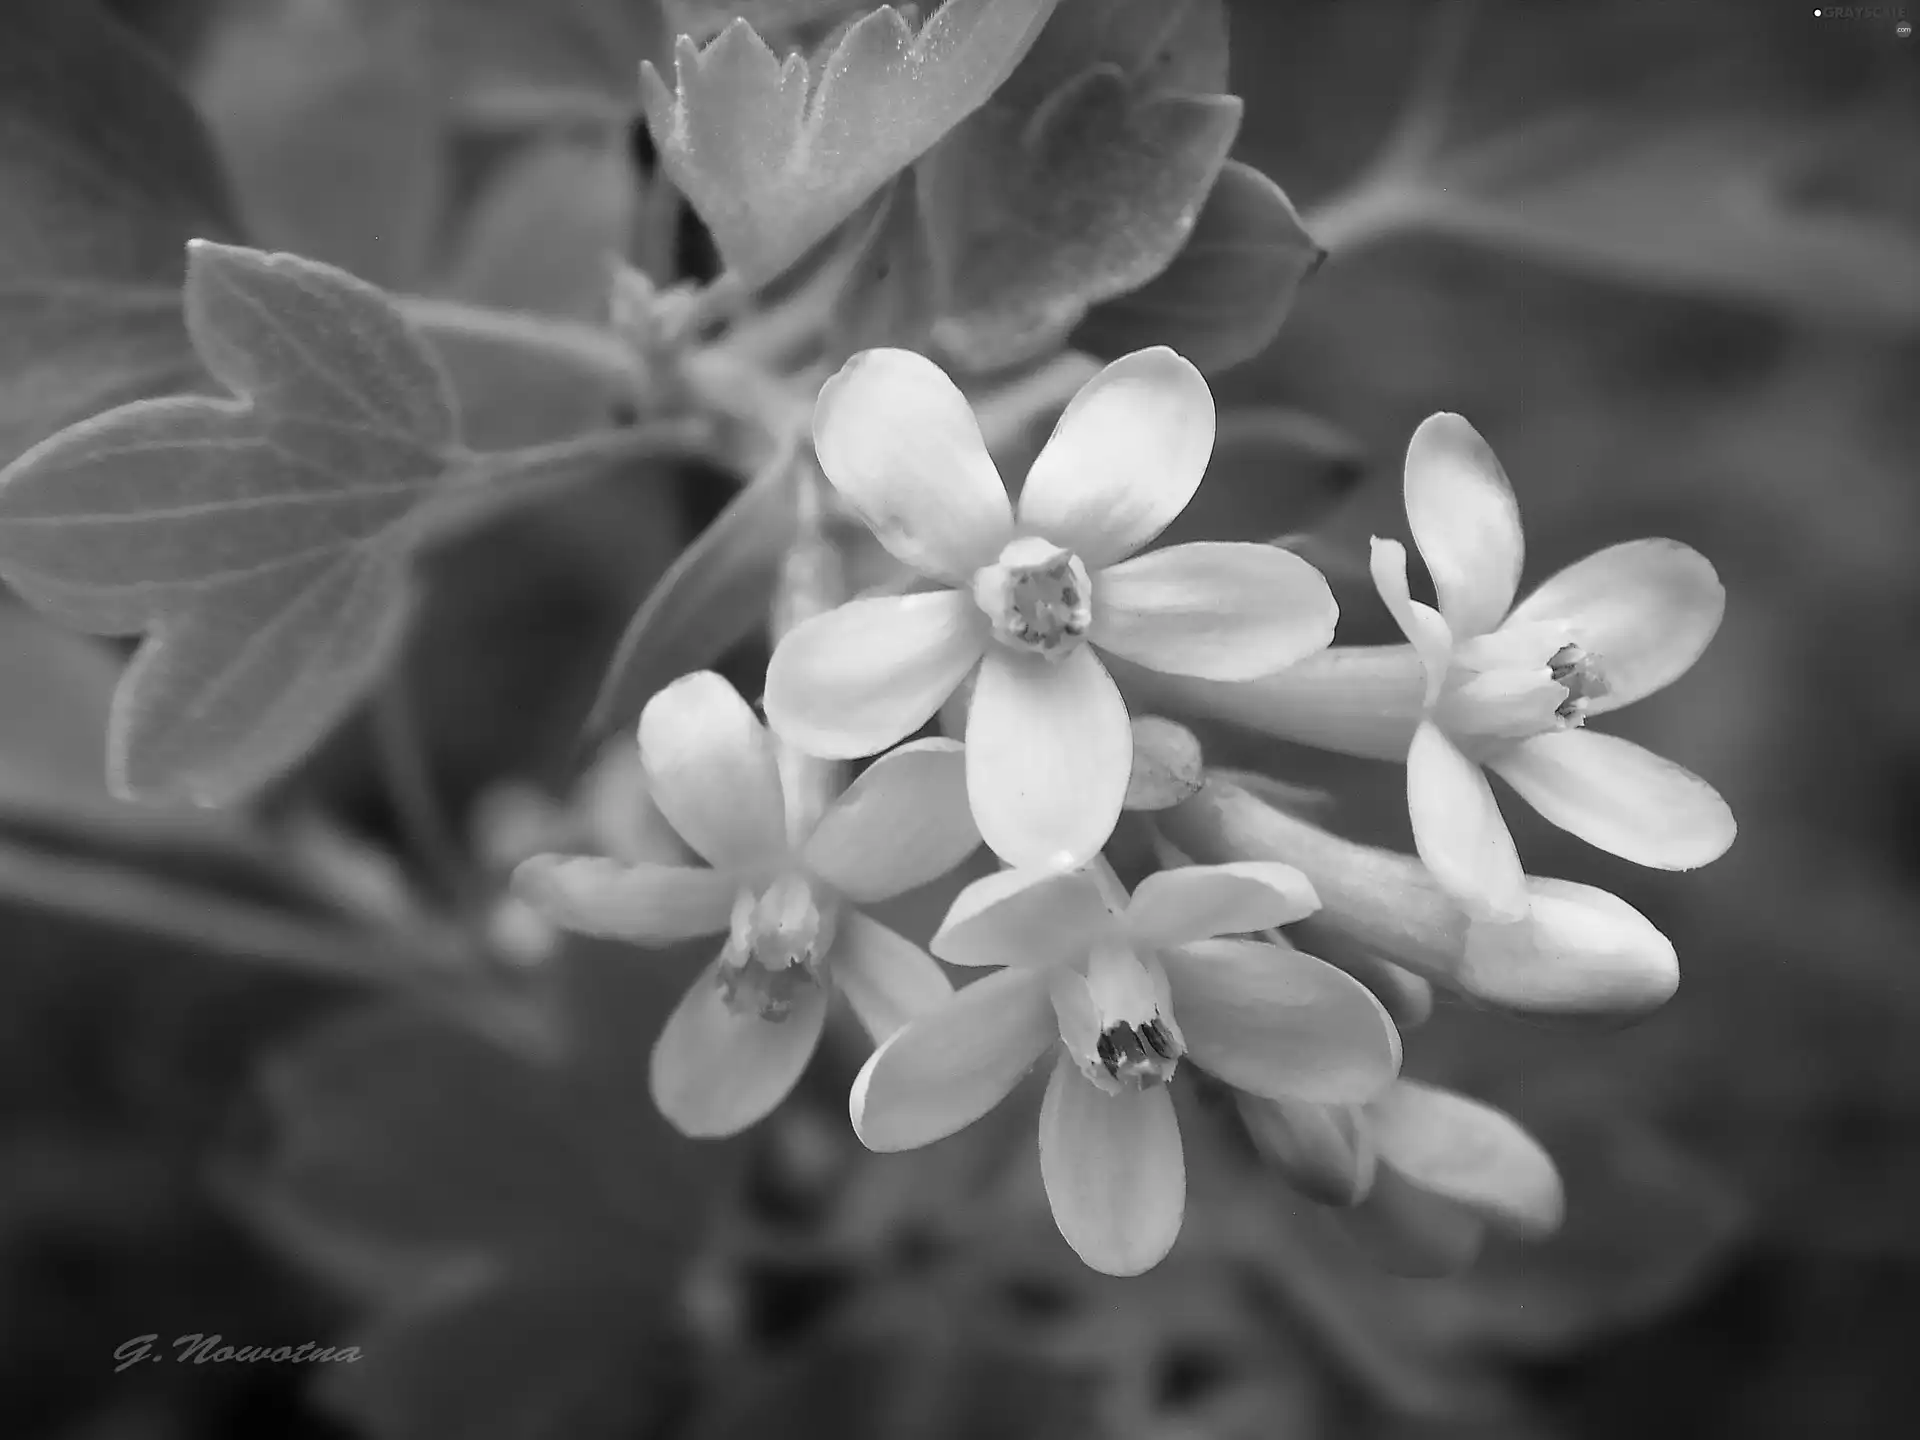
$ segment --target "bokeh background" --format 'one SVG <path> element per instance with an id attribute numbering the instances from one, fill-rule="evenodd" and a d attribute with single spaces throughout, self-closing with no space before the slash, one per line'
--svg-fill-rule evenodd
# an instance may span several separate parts
<path id="1" fill-rule="evenodd" d="M 1533 1025 L 1447 1006 L 1408 1042 L 1408 1069 L 1480 1095 L 1527 1121 L 1561 1161 L 1571 1196 L 1566 1233 L 1541 1247 L 1496 1249 L 1459 1280 L 1403 1282 L 1356 1264 L 1307 1210 L 1250 1171 L 1197 1175 L 1193 1243 L 1147 1280 L 1117 1285 L 1075 1272 L 1044 1221 L 1018 1115 L 905 1163 L 859 1164 L 840 1113 L 856 1049 L 834 1053 L 779 1121 L 745 1141 L 701 1148 L 670 1135 L 645 1104 L 645 1047 L 694 962 L 581 949 L 565 962 L 579 1044 L 564 1063 L 427 1017 L 360 984 L 195 943 L 196 897 L 215 895 L 297 918 L 390 884 L 371 854 L 401 844 L 367 724 L 353 726 L 274 798 L 276 813 L 327 817 L 291 860 L 240 822 L 126 813 L 105 798 L 98 757 L 117 654 L 0 605 L 0 1433 L 39 1440 L 221 1440 L 226 1437 L 962 1436 L 1897 1437 L 1920 1410 L 1920 651 L 1920 48 L 1895 5 L 1827 13 L 1785 0 L 1624 0 L 1475 6 L 1444 107 L 1440 157 L 1506 153 L 1469 220 L 1421 224 L 1340 209 L 1448 33 L 1426 4 L 1241 0 L 1232 6 L 1234 84 L 1248 105 L 1237 153 L 1343 229 L 1273 348 L 1217 385 L 1280 441 L 1224 451 L 1198 524 L 1241 539 L 1307 528 L 1344 604 L 1343 640 L 1388 638 L 1361 566 L 1368 533 L 1401 533 L 1396 460 L 1415 423 L 1437 408 L 1463 411 L 1499 450 L 1527 520 L 1529 583 L 1616 539 L 1669 534 L 1712 557 L 1730 592 L 1726 624 L 1698 668 L 1616 727 L 1714 781 L 1741 820 L 1734 850 L 1688 877 L 1635 871 L 1511 810 L 1530 868 L 1616 889 L 1674 938 L 1685 980 L 1664 1011 L 1616 1032 Z M 255 234 L 393 285 L 586 316 L 599 305 L 601 250 L 631 241 L 710 265 L 697 234 L 630 235 L 647 147 L 555 131 L 533 141 L 448 109 L 448 68 L 557 64 L 537 49 L 486 44 L 505 1 L 379 6 L 340 0 L 125 0 L 113 7 L 173 59 L 217 131 Z M 563 785 L 600 666 L 632 607 L 721 499 L 710 475 L 593 489 L 439 558 L 406 672 L 437 785 L 461 813 L 503 777 Z M 1217 752 L 1330 791 L 1347 834 L 1405 845 L 1395 773 L 1217 734 Z M 605 401 L 470 362 L 458 370 L 477 440 L 504 444 L 567 431 Z M 203 1332 L 250 1344 L 360 1343 L 354 1366 L 159 1365 L 112 1373 L 123 1340 Z M 572 63 L 617 63 L 619 23 L 593 30 Z"/>

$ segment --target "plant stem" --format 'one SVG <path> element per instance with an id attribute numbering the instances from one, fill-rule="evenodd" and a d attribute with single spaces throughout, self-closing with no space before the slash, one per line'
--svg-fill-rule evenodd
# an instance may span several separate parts
<path id="1" fill-rule="evenodd" d="M 8 840 L 0 840 L 0 900 L 105 926 L 157 936 L 196 951 L 289 969 L 323 978 L 372 983 L 388 987 L 434 989 L 470 969 L 465 946 L 452 937 L 436 933 L 406 937 L 297 917 L 264 905 L 185 887 L 119 864 L 44 853 Z"/>
<path id="2" fill-rule="evenodd" d="M 404 315 L 416 326 L 427 333 L 495 342 L 541 353 L 619 387 L 629 394 L 642 379 L 639 365 L 620 339 L 602 326 L 525 311 L 506 310 L 435 297 L 400 295 L 393 297 Z"/>
<path id="3" fill-rule="evenodd" d="M 475 874 L 470 858 L 455 833 L 435 786 L 407 683 L 404 656 L 383 679 L 371 706 L 371 721 L 380 770 L 402 839 L 442 901 L 457 903 L 471 896 Z"/>

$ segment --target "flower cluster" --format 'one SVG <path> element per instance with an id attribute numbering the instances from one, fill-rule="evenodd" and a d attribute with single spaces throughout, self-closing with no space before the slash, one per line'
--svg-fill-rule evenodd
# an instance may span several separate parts
<path id="1" fill-rule="evenodd" d="M 1088 1265 L 1138 1274 L 1175 1243 L 1186 1196 L 1172 1081 L 1189 1067 L 1238 1095 L 1250 1136 L 1310 1195 L 1354 1206 L 1385 1182 L 1482 1223 L 1538 1233 L 1556 1224 L 1561 1200 L 1550 1160 L 1509 1119 L 1463 1098 L 1398 1079 L 1401 1029 L 1424 1019 L 1435 983 L 1523 1012 L 1636 1011 L 1663 1001 L 1678 977 L 1672 947 L 1637 911 L 1593 887 L 1525 875 L 1485 775 L 1491 770 L 1552 821 L 1622 857 L 1674 870 L 1705 863 L 1731 843 L 1732 818 L 1705 782 L 1585 723 L 1677 679 L 1718 625 L 1722 592 L 1707 561 L 1668 540 L 1619 545 L 1563 571 L 1515 606 L 1523 550 L 1516 501 L 1494 454 L 1459 416 L 1435 415 L 1413 436 L 1406 467 L 1407 516 L 1439 605 L 1412 598 L 1403 547 L 1376 539 L 1372 575 L 1408 645 L 1330 648 L 1337 610 L 1324 578 L 1290 550 L 1245 542 L 1148 547 L 1193 498 L 1212 454 L 1214 405 L 1199 371 L 1170 350 L 1153 348 L 1109 364 L 1072 399 L 1012 500 L 962 392 L 926 357 L 894 349 L 859 353 L 821 389 L 813 424 L 820 473 L 906 572 L 901 581 L 807 617 L 782 635 L 767 670 L 764 725 L 729 683 L 704 671 L 672 683 L 646 705 L 638 733 L 647 822 L 608 855 L 536 856 L 517 871 L 517 893 L 564 927 L 652 944 L 723 934 L 721 949 L 669 1019 L 652 1055 L 655 1100 L 684 1132 L 719 1136 L 756 1122 L 783 1098 L 809 1060 L 837 989 L 876 1043 L 850 1095 L 854 1130 L 874 1150 L 917 1148 L 974 1122 L 1051 1056 L 1038 1122 L 1042 1178 L 1061 1233 Z M 1134 738 L 1168 722 L 1133 716 L 1105 656 L 1163 701 L 1406 763 L 1415 859 L 1345 842 L 1227 774 L 1157 787 L 1137 775 Z M 861 909 L 950 872 L 983 840 L 1005 866 L 961 890 L 926 952 Z M 1139 825 L 1161 863 L 1127 892 L 1103 854 L 1127 806 L 1162 790 Z M 800 763 L 874 760 L 824 810 L 793 793 Z M 909 739 L 953 703 L 964 703 L 964 739 Z M 992 972 L 956 989 L 937 961 Z"/>

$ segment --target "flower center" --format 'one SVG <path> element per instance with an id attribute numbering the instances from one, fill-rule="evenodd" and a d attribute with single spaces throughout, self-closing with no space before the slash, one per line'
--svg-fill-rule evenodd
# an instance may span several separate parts
<path id="1" fill-rule="evenodd" d="M 1051 990 L 1063 1042 L 1084 1075 L 1107 1094 L 1150 1088 L 1170 1081 L 1185 1050 L 1183 1038 L 1172 1014 L 1164 973 L 1154 957 L 1144 958 L 1118 939 L 1098 942 L 1091 951 L 1085 973 L 1065 968 L 1054 975 Z"/>
<path id="2" fill-rule="evenodd" d="M 1013 649 L 1054 659 L 1067 653 L 1082 641 L 1092 621 L 1092 588 L 1087 570 L 1075 554 L 1040 537 L 1022 537 L 1006 545 L 996 562 L 978 569 L 972 581 L 976 602 L 992 623 L 994 637 Z"/>
<path id="3" fill-rule="evenodd" d="M 1590 699 L 1606 695 L 1609 687 L 1599 664 L 1600 657 L 1588 653 L 1576 644 L 1566 643 L 1549 658 L 1548 667 L 1550 679 L 1565 688 L 1566 698 L 1556 708 L 1556 715 L 1573 726 L 1584 723 Z"/>
<path id="4" fill-rule="evenodd" d="M 776 1021 L 784 1019 L 801 993 L 820 982 L 820 965 L 833 939 L 837 914 L 832 902 L 800 875 L 781 875 L 757 896 L 743 890 L 735 902 L 728 942 L 722 952 L 717 977 L 727 1007 L 734 1012 Z"/>
<path id="5" fill-rule="evenodd" d="M 1582 725 L 1591 699 L 1607 693 L 1608 687 L 1598 656 L 1587 652 L 1555 624 L 1507 626 L 1456 646 L 1435 715 L 1444 729 L 1472 752 L 1475 746 L 1502 743 Z"/>

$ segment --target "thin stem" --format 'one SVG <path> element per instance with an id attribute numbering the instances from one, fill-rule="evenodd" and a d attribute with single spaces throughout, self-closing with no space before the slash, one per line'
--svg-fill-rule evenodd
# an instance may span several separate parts
<path id="1" fill-rule="evenodd" d="M 425 333 L 489 341 L 538 352 L 631 392 L 642 380 L 640 366 L 621 340 L 609 330 L 597 325 L 525 311 L 506 310 L 435 297 L 403 295 L 393 297 L 404 315 Z"/>
<path id="2" fill-rule="evenodd" d="M 393 666 L 374 697 L 371 716 L 376 752 L 388 797 L 404 841 L 439 896 L 450 903 L 468 898 L 476 875 L 469 856 L 458 839 L 436 789 L 408 687 L 406 667 L 403 663 Z"/>
<path id="3" fill-rule="evenodd" d="M 178 885 L 118 864 L 43 853 L 9 840 L 0 840 L 0 898 L 24 908 L 52 912 L 88 922 L 158 936 L 196 951 L 285 968 L 325 978 L 368 982 L 391 987 L 432 989 L 456 979 L 471 966 L 465 945 L 439 933 L 400 938 L 376 931 L 294 917 L 268 907 Z"/>
<path id="4" fill-rule="evenodd" d="M 508 511 L 554 497 L 583 482 L 603 475 L 610 466 L 654 459 L 691 459 L 733 468 L 734 457 L 721 449 L 715 427 L 705 418 L 690 415 L 628 428 L 595 431 L 553 442 L 504 451 L 468 452 L 452 466 L 459 479 L 422 509 L 417 522 L 431 538 L 442 539 L 468 532 Z"/>

